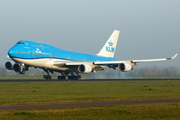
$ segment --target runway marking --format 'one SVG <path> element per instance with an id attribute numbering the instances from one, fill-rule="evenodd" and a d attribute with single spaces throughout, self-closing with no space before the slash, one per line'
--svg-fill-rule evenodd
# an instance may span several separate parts
<path id="1" fill-rule="evenodd" d="M 24 105 L 8 106 L 0 106 L 0 110 L 4 110 L 17 109 L 27 109 L 42 108 L 46 108 L 61 107 L 66 107 L 81 106 L 89 106 L 104 105 L 113 105 L 118 104 L 116 105 L 120 104 L 118 105 L 123 104 L 135 104 L 150 103 L 161 103 L 176 102 L 180 102 L 180 99 L 161 99 L 159 100 L 142 100 L 126 101 L 116 101 L 100 102 L 94 102 L 78 103 L 67 103 L 51 104 L 45 104 L 29 105 Z"/>

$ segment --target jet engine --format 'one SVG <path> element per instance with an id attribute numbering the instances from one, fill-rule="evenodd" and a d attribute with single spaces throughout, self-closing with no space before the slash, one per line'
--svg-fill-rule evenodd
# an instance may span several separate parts
<path id="1" fill-rule="evenodd" d="M 13 70 L 13 65 L 16 63 L 9 61 L 5 63 L 5 68 L 9 70 Z"/>
<path id="2" fill-rule="evenodd" d="M 19 72 L 20 71 L 20 67 L 19 64 L 14 64 L 13 68 L 15 72 Z"/>
<path id="3" fill-rule="evenodd" d="M 78 71 L 82 73 L 88 74 L 88 73 L 92 72 L 92 68 L 88 65 L 83 64 L 78 66 Z"/>
<path id="4" fill-rule="evenodd" d="M 127 63 L 121 63 L 118 65 L 118 69 L 123 72 L 128 72 L 133 69 L 133 67 Z"/>
<path id="5" fill-rule="evenodd" d="M 26 70 L 27 72 L 28 68 L 29 67 L 25 66 L 21 65 L 21 66 L 18 64 L 14 64 L 13 68 L 15 72 L 19 72 L 20 74 L 24 74 Z"/>

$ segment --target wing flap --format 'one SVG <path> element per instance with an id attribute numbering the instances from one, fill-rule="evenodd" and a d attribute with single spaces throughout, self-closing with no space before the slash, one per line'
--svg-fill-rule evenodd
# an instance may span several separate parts
<path id="1" fill-rule="evenodd" d="M 114 64 L 118 64 L 123 63 L 128 61 L 98 61 L 93 63 L 96 65 L 105 65 Z"/>

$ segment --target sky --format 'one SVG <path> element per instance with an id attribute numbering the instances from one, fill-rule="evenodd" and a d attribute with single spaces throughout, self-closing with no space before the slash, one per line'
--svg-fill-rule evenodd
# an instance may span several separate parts
<path id="1" fill-rule="evenodd" d="M 120 30 L 120 34 L 115 56 L 116 60 L 148 59 L 153 58 L 158 58 L 171 57 L 175 54 L 180 52 L 180 0 L 97 0 L 49 0 L 0 0 L 0 56 L 1 54 L 0 64 L 5 64 L 7 52 L 18 40 L 24 40 L 37 41 L 58 47 L 62 49 L 86 53 L 93 54 L 97 54 L 101 49 L 114 30 Z M 166 67 L 175 66 L 180 67 L 180 55 L 177 59 L 168 61 L 147 63 L 141 63 L 137 66 L 162 66 Z"/>

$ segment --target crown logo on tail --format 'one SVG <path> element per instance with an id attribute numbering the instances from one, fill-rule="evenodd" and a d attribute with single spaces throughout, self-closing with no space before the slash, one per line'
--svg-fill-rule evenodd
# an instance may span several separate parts
<path id="1" fill-rule="evenodd" d="M 113 42 L 109 41 L 111 42 L 108 42 L 109 46 L 106 46 L 106 51 L 110 52 L 114 52 L 115 50 L 115 48 L 113 46 Z"/>
<path id="2" fill-rule="evenodd" d="M 113 46 L 113 44 L 110 40 L 110 42 L 108 42 L 109 46 Z"/>

